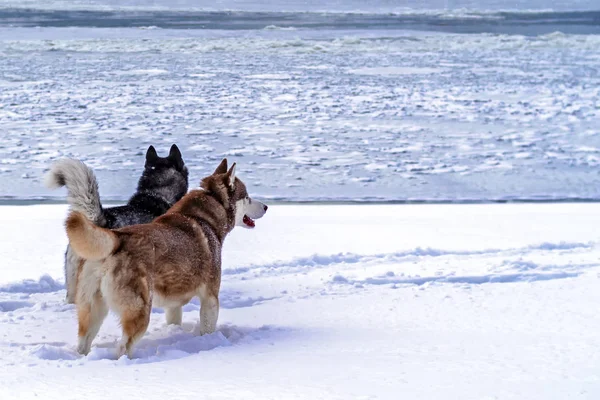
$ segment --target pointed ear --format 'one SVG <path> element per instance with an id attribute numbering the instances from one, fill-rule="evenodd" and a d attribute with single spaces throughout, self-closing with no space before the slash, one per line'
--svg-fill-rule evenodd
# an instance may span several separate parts
<path id="1" fill-rule="evenodd" d="M 169 156 L 168 154 L 168 159 L 174 163 L 175 163 L 177 169 L 182 169 L 184 165 L 184 163 L 181 152 L 175 144 L 173 144 L 170 149 Z"/>
<path id="2" fill-rule="evenodd" d="M 227 173 L 227 182 L 231 189 L 233 189 L 234 188 L 235 178 L 236 163 L 233 163 L 233 164 Z"/>
<path id="3" fill-rule="evenodd" d="M 181 153 L 176 144 L 173 144 L 170 149 L 169 155 L 168 157 L 172 159 L 181 158 L 183 158 L 182 157 Z"/>
<path id="4" fill-rule="evenodd" d="M 228 159 L 224 158 L 219 165 L 215 170 L 213 173 L 213 175 L 222 174 L 227 172 L 227 160 Z"/>
<path id="5" fill-rule="evenodd" d="M 154 164 L 159 157 L 154 147 L 151 144 L 148 149 L 146 155 L 146 166 Z"/>

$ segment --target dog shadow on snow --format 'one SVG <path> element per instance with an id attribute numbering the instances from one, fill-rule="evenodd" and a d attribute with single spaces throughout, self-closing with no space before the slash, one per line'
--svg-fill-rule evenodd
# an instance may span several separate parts
<path id="1" fill-rule="evenodd" d="M 43 360 L 64 361 L 83 361 L 116 360 L 118 364 L 142 364 L 159 362 L 183 358 L 222 347 L 268 344 L 281 341 L 296 335 L 295 329 L 287 327 L 280 327 L 269 325 L 258 327 L 245 327 L 227 324 L 220 325 L 214 333 L 199 336 L 197 323 L 183 323 L 182 326 L 163 326 L 148 332 L 136 345 L 131 359 L 124 356 L 117 360 L 116 353 L 117 339 L 107 342 L 101 342 L 94 344 L 88 356 L 82 356 L 77 353 L 74 345 L 59 342 L 51 343 L 36 343 L 28 352 L 35 357 Z"/>
<path id="2" fill-rule="evenodd" d="M 131 360 L 124 355 L 117 363 L 126 364 L 135 364 L 152 363 L 183 358 L 217 348 L 238 345 L 249 345 L 262 342 L 270 343 L 277 341 L 284 340 L 292 334 L 292 329 L 272 326 L 251 327 L 244 327 L 226 324 L 219 326 L 214 333 L 200 336 L 198 332 L 198 326 L 194 323 L 185 323 L 181 326 L 168 326 L 145 335 L 136 345 Z M 116 342 L 100 343 L 92 349 L 86 358 L 91 361 L 98 360 L 116 360 Z"/>
<path id="3" fill-rule="evenodd" d="M 124 356 L 116 362 L 120 364 L 136 364 L 151 363 L 182 358 L 217 348 L 238 345 L 247 345 L 277 342 L 299 334 L 295 328 L 267 325 L 259 327 L 246 327 L 228 324 L 221 324 L 214 333 L 200 336 L 199 332 L 198 321 L 193 322 L 185 322 L 180 326 L 152 325 L 141 340 L 135 346 L 131 360 Z M 118 340 L 115 336 L 115 340 L 107 341 L 97 337 L 88 356 L 81 356 L 76 352 L 74 344 L 52 343 L 36 343 L 34 347 L 29 349 L 29 353 L 37 358 L 45 360 L 81 361 L 116 360 L 116 349 Z M 262 297 L 252 298 L 235 291 L 222 291 L 221 305 L 223 309 L 243 308 L 255 306 L 274 299 Z M 183 313 L 193 312 L 198 314 L 200 307 L 198 299 L 194 299 L 183 307 Z M 154 307 L 152 311 L 154 317 L 164 318 L 164 310 Z"/>

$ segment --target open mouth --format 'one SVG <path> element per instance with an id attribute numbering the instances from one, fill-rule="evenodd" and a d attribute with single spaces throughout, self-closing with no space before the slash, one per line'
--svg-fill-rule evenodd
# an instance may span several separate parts
<path id="1" fill-rule="evenodd" d="M 252 219 L 246 215 L 244 215 L 243 219 L 243 223 L 248 227 L 253 228 L 255 227 L 255 223 L 253 219 Z"/>

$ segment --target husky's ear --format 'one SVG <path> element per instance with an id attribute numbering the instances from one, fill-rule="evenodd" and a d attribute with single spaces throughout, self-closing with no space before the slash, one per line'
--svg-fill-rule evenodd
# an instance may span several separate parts
<path id="1" fill-rule="evenodd" d="M 154 147 L 151 144 L 148 149 L 146 155 L 146 160 L 145 165 L 147 166 L 155 164 L 155 163 L 159 158 L 157 153 Z"/>
<path id="2" fill-rule="evenodd" d="M 168 159 L 175 164 L 176 168 L 180 170 L 184 168 L 184 163 L 181 152 L 175 144 L 173 144 L 170 149 L 169 156 L 168 154 Z"/>
<path id="3" fill-rule="evenodd" d="M 222 174 L 227 172 L 227 160 L 228 159 L 224 158 L 219 165 L 215 170 L 213 173 L 213 175 Z"/>
<path id="4" fill-rule="evenodd" d="M 227 184 L 231 187 L 229 188 L 234 189 L 235 177 L 236 163 L 233 163 L 233 164 L 227 173 Z"/>

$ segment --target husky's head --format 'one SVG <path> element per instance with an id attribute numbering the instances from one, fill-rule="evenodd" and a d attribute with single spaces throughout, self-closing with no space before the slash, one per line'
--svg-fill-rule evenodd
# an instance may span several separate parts
<path id="1" fill-rule="evenodd" d="M 181 153 L 176 145 L 172 144 L 168 157 L 159 157 L 154 147 L 150 146 L 147 151 L 144 171 L 138 183 L 138 192 L 148 193 L 161 198 L 172 205 L 184 196 L 188 190 L 188 170 L 183 160 Z"/>
<path id="2" fill-rule="evenodd" d="M 220 197 L 221 202 L 229 204 L 229 208 L 233 210 L 234 225 L 249 228 L 254 228 L 255 224 L 254 220 L 263 217 L 268 208 L 265 204 L 253 199 L 249 196 L 245 185 L 240 179 L 236 177 L 236 166 L 235 162 L 228 170 L 227 159 L 223 159 L 211 176 L 203 179 L 201 186 L 206 190 Z"/>

